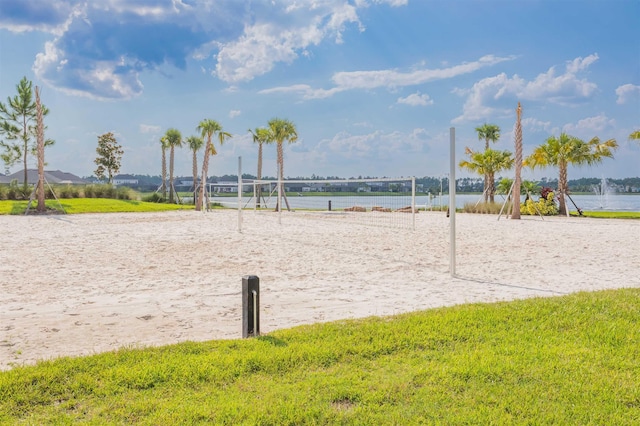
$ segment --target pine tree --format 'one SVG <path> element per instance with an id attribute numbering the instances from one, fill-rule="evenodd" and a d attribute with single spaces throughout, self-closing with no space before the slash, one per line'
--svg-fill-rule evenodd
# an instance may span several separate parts
<path id="1" fill-rule="evenodd" d="M 98 179 L 103 180 L 106 172 L 108 176 L 108 182 L 110 185 L 113 181 L 113 176 L 119 172 L 121 165 L 121 159 L 124 152 L 122 148 L 118 143 L 113 133 L 109 132 L 98 137 L 98 146 L 96 149 L 98 156 L 94 161 L 98 166 L 94 173 Z"/>
<path id="2" fill-rule="evenodd" d="M 24 178 L 23 185 L 27 187 L 27 160 L 29 154 L 35 155 L 36 149 L 35 139 L 36 135 L 36 103 L 34 99 L 32 82 L 24 77 L 16 87 L 18 93 L 14 98 L 8 97 L 6 105 L 0 101 L 0 135 L 5 140 L 0 140 L 0 144 L 4 149 L 4 153 L 0 154 L 0 157 L 8 168 L 22 159 L 24 170 Z M 44 141 L 45 147 L 55 144 L 53 140 L 49 139 Z M 46 116 L 49 110 L 42 104 L 42 115 Z"/>

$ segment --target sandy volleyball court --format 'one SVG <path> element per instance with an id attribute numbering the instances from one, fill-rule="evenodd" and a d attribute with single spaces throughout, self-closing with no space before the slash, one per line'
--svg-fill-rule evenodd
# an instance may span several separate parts
<path id="1" fill-rule="evenodd" d="M 640 221 L 575 218 L 531 218 L 497 221 L 495 216 L 457 214 L 457 277 L 449 275 L 449 222 L 443 213 L 418 213 L 415 231 L 360 226 L 343 217 L 317 221 L 299 213 L 283 213 L 281 225 L 275 213 L 244 212 L 242 234 L 237 229 L 238 212 L 228 210 L 203 213 L 189 211 L 145 214 L 101 214 L 34 217 L 0 216 L 0 329 L 0 370 L 60 356 L 91 354 L 123 347 L 167 344 L 183 341 L 241 337 L 241 280 L 244 275 L 258 275 L 261 281 L 261 327 L 262 333 L 306 323 L 398 313 L 470 302 L 487 302 L 528 297 L 560 295 L 578 291 L 640 286 Z"/>

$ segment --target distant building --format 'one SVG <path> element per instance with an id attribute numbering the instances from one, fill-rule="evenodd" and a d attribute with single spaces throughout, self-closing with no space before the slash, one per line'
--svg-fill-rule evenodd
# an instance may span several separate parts
<path id="1" fill-rule="evenodd" d="M 119 174 L 115 176 L 114 176 L 112 180 L 113 185 L 132 186 L 137 186 L 139 183 L 139 179 L 138 179 L 131 175 L 123 174 Z"/>
<path id="2" fill-rule="evenodd" d="M 62 184 L 83 185 L 89 183 L 89 182 L 71 173 L 60 171 L 61 170 L 49 171 L 44 170 L 45 181 L 50 184 Z M 19 171 L 6 176 L 2 175 L 0 177 L 0 184 L 10 184 L 14 179 L 21 185 L 24 181 L 24 170 Z M 39 179 L 38 172 L 36 169 L 27 169 L 27 184 L 37 184 Z"/>

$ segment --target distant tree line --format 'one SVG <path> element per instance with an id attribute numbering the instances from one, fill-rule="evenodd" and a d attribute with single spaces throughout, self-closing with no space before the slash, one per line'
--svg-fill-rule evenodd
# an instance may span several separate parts
<path id="1" fill-rule="evenodd" d="M 438 194 L 442 188 L 442 193 L 448 193 L 449 177 L 425 177 L 416 177 L 416 184 L 420 186 L 422 193 Z M 138 184 L 122 184 L 131 188 L 145 191 L 156 190 L 162 183 L 162 175 L 155 175 L 127 174 L 126 177 L 137 180 Z M 640 177 L 630 177 L 621 179 L 607 179 L 607 184 L 616 192 L 640 192 Z M 601 184 L 602 178 L 591 177 L 569 180 L 568 185 L 571 193 L 594 193 L 593 187 Z M 456 188 L 458 192 L 482 193 L 484 189 L 484 178 L 465 177 L 456 179 Z M 319 180 L 371 179 L 376 179 L 376 176 L 357 176 L 346 178 L 335 176 L 322 176 L 314 174 L 310 177 L 288 177 L 287 179 L 310 181 Z M 237 175 L 230 174 L 208 176 L 208 183 L 229 182 L 237 182 Z M 557 179 L 544 177 L 539 180 L 533 180 L 538 186 L 555 188 L 559 184 Z M 180 187 L 180 181 L 192 181 L 192 176 L 176 176 L 174 185 Z M 242 173 L 243 180 L 256 180 L 256 176 L 249 173 Z M 262 179 L 269 180 L 275 180 L 275 176 L 263 176 Z M 93 175 L 83 179 L 90 181 L 97 181 Z M 497 176 L 496 181 L 500 181 L 504 178 L 511 178 L 507 176 Z"/>

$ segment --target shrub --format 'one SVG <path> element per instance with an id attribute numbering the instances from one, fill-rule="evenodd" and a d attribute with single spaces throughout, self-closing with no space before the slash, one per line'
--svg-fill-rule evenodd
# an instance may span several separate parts
<path id="1" fill-rule="evenodd" d="M 7 188 L 5 185 L 0 185 L 0 200 L 6 200 L 7 198 L 6 196 Z"/>
<path id="2" fill-rule="evenodd" d="M 498 214 L 502 208 L 502 203 L 490 202 L 482 202 L 478 203 L 465 203 L 463 208 L 463 212 L 468 213 L 493 214 Z"/>
<path id="3" fill-rule="evenodd" d="M 90 184 L 85 187 L 85 197 L 88 198 L 105 198 L 104 195 L 104 184 Z"/>
<path id="4" fill-rule="evenodd" d="M 549 187 L 543 187 L 540 191 L 540 196 L 546 200 L 551 200 L 554 198 L 554 194 L 553 190 Z M 549 198 L 549 195 L 551 195 L 551 198 Z"/>
<path id="5" fill-rule="evenodd" d="M 116 198 L 120 200 L 131 200 L 132 198 L 131 193 L 131 189 L 127 187 L 117 187 L 119 188 L 115 188 L 115 197 L 113 198 Z"/>
<path id="6" fill-rule="evenodd" d="M 527 215 L 534 215 L 538 214 L 545 215 L 558 215 L 558 207 L 555 201 L 555 195 L 551 188 L 545 187 L 541 191 L 539 200 L 534 202 L 532 199 L 527 199 L 521 206 L 521 213 Z"/>
<path id="7" fill-rule="evenodd" d="M 55 198 L 54 193 L 54 191 L 51 186 L 47 185 L 45 185 L 44 188 L 45 195 L 45 199 L 53 199 Z"/>
<path id="8" fill-rule="evenodd" d="M 28 186 L 19 185 L 17 179 L 13 179 L 10 183 L 6 193 L 7 199 L 12 200 L 21 200 L 28 199 L 31 193 L 32 188 Z"/>
<path id="9" fill-rule="evenodd" d="M 154 193 L 148 196 L 144 197 L 143 196 L 143 201 L 148 202 L 162 203 L 166 202 L 166 200 L 161 194 L 157 193 Z"/>
<path id="10" fill-rule="evenodd" d="M 68 183 L 68 185 L 60 187 L 56 189 L 56 192 L 59 198 L 79 198 L 80 196 L 80 191 L 78 187 L 77 186 L 69 185 Z"/>
<path id="11" fill-rule="evenodd" d="M 130 190 L 129 188 L 123 187 L 118 188 L 110 184 L 91 184 L 85 186 L 84 191 L 84 198 L 103 198 L 120 199 L 127 200 L 131 199 Z"/>

